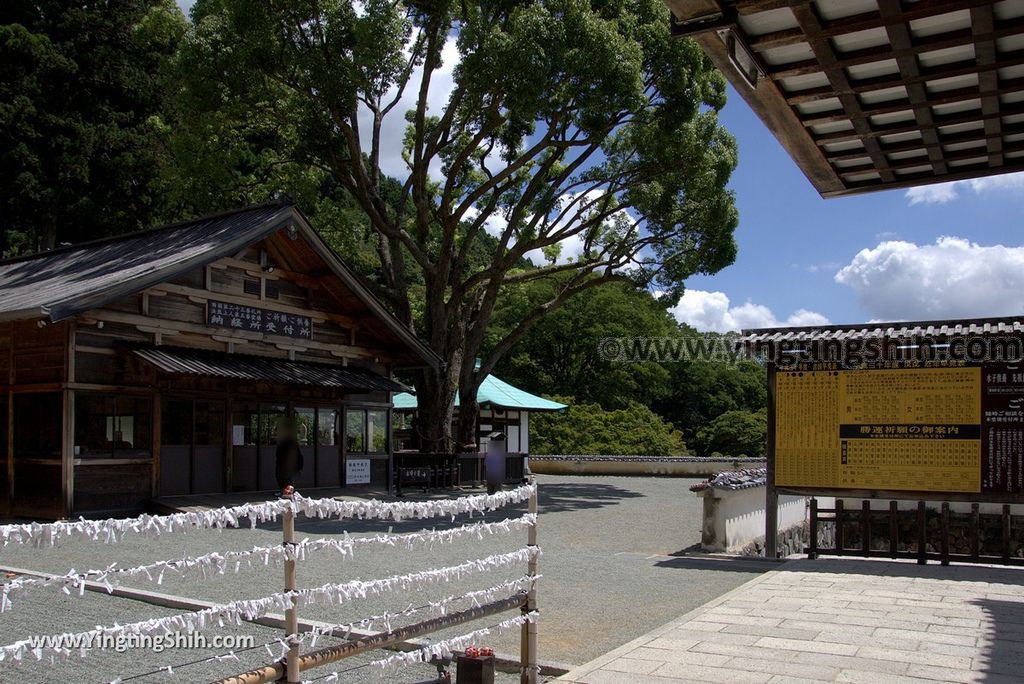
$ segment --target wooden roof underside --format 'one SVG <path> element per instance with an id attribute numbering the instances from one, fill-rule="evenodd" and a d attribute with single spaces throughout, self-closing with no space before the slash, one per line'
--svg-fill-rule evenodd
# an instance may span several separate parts
<path id="1" fill-rule="evenodd" d="M 674 15 L 673 33 L 694 38 L 781 142 L 819 192 L 826 197 L 964 179 L 1024 170 L 1024 0 L 665 0 Z"/>

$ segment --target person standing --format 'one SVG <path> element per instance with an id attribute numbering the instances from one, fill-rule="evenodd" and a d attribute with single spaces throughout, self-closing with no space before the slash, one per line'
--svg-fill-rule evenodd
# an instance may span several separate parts
<path id="1" fill-rule="evenodd" d="M 275 470 L 276 480 L 282 496 L 291 496 L 294 492 L 294 481 L 296 476 L 302 469 L 304 465 L 304 459 L 298 442 L 295 436 L 294 426 L 288 420 L 283 420 L 279 425 L 277 439 Z"/>

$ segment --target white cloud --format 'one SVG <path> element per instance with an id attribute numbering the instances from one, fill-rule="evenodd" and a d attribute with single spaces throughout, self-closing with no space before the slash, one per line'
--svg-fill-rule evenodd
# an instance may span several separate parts
<path id="1" fill-rule="evenodd" d="M 884 320 L 954 318 L 1021 314 L 1024 309 L 1024 247 L 983 246 L 958 237 L 941 237 L 934 244 L 918 245 L 904 241 L 884 241 L 874 248 L 861 251 L 835 275 L 836 282 L 850 286 L 857 294 L 862 305 L 872 317 Z"/>
<path id="2" fill-rule="evenodd" d="M 733 307 L 728 296 L 721 291 L 686 290 L 679 303 L 670 310 L 678 321 L 691 325 L 699 331 L 710 331 L 721 332 L 736 331 L 746 328 L 825 325 L 829 322 L 827 318 L 819 313 L 800 308 L 784 320 L 779 320 L 768 306 L 749 302 Z"/>
<path id="3" fill-rule="evenodd" d="M 1024 190 L 1024 172 L 1019 172 L 960 181 L 955 181 L 911 188 L 906 191 L 905 196 L 911 205 L 922 204 L 944 204 L 959 198 L 963 188 L 967 188 L 978 194 L 991 191 Z"/>

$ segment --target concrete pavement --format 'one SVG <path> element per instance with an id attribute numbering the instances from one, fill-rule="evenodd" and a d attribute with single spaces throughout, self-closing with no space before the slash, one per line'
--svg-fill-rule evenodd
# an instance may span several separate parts
<path id="1" fill-rule="evenodd" d="M 853 684 L 934 684 L 938 682 L 1001 684 L 1024 681 L 1024 570 L 987 566 L 942 566 L 845 558 L 790 561 L 687 614 L 564 675 L 560 681 L 594 684 L 623 681 L 632 684 L 663 684 L 687 682 L 738 684 L 810 684 L 814 682 L 843 682 Z"/>

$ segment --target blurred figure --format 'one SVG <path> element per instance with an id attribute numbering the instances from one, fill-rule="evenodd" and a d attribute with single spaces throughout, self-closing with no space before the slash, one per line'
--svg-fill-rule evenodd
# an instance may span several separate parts
<path id="1" fill-rule="evenodd" d="M 295 429 L 293 423 L 288 420 L 283 420 L 278 423 L 275 471 L 276 480 L 282 496 L 289 497 L 294 493 L 294 481 L 297 474 L 303 469 L 304 459 L 295 435 Z"/>

